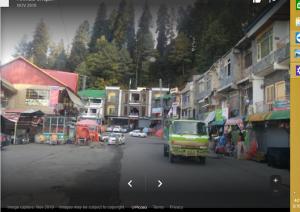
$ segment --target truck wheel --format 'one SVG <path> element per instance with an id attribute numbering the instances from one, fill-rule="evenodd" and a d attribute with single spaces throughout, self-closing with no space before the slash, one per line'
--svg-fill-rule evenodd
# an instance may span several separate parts
<path id="1" fill-rule="evenodd" d="M 169 154 L 169 148 L 168 150 L 169 146 L 166 144 L 164 144 L 164 155 L 166 158 Z"/>
<path id="2" fill-rule="evenodd" d="M 199 160 L 200 164 L 205 165 L 206 161 L 206 158 L 204 157 L 199 157 Z"/>
<path id="3" fill-rule="evenodd" d="M 175 161 L 175 156 L 171 153 L 169 151 L 169 161 L 170 163 L 174 163 Z"/>

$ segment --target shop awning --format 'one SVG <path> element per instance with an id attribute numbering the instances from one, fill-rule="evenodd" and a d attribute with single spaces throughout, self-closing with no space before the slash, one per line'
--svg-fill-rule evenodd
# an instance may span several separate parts
<path id="1" fill-rule="evenodd" d="M 105 98 L 106 92 L 105 90 L 101 90 L 89 89 L 85 89 L 87 90 L 82 90 L 78 92 L 78 95 L 81 97 L 99 98 Z"/>
<path id="2" fill-rule="evenodd" d="M 211 122 L 215 119 L 215 113 L 213 110 L 212 113 L 211 111 L 205 119 L 204 122 L 207 124 Z"/>
<path id="3" fill-rule="evenodd" d="M 244 124 L 242 119 L 238 117 L 239 118 L 232 118 L 227 120 L 225 124 L 226 126 L 233 125 L 237 125 L 242 131 L 244 128 Z"/>
<path id="4" fill-rule="evenodd" d="M 74 94 L 73 92 L 68 89 L 66 89 L 69 96 L 72 101 L 73 102 L 75 106 L 80 108 L 84 106 L 84 105 L 79 97 Z"/>
<path id="5" fill-rule="evenodd" d="M 280 111 L 273 111 L 269 113 L 266 117 L 266 120 L 286 120 L 290 119 L 290 110 L 284 110 Z"/>
<path id="6" fill-rule="evenodd" d="M 225 124 L 225 121 L 223 120 L 218 120 L 220 121 L 215 121 L 211 122 L 211 124 L 209 125 L 214 126 L 221 126 Z"/>
<path id="7" fill-rule="evenodd" d="M 271 112 L 266 112 L 264 113 L 260 113 L 249 115 L 246 119 L 246 121 L 253 122 L 261 122 L 266 120 L 266 118 L 270 113 Z"/>

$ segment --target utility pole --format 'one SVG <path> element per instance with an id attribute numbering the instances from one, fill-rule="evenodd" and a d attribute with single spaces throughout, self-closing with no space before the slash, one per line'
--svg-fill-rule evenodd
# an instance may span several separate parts
<path id="1" fill-rule="evenodd" d="M 80 75 L 83 77 L 82 84 L 82 90 L 85 90 L 86 86 L 86 84 L 87 76 L 85 75 Z"/>
<path id="2" fill-rule="evenodd" d="M 160 91 L 160 98 L 161 112 L 161 121 L 162 129 L 164 129 L 164 112 L 163 103 L 162 88 L 162 80 L 160 77 L 159 81 Z"/>

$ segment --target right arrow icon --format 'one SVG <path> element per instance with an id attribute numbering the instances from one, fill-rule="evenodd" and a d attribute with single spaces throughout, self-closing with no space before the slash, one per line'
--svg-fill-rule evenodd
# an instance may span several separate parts
<path id="1" fill-rule="evenodd" d="M 158 187 L 159 189 L 162 185 L 163 184 L 161 180 L 158 180 L 159 185 L 158 183 Z"/>

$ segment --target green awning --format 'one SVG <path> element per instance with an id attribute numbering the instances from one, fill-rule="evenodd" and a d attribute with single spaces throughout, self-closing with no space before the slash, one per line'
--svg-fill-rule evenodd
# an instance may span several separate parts
<path id="1" fill-rule="evenodd" d="M 105 90 L 99 90 L 89 89 L 85 89 L 87 90 L 82 90 L 78 92 L 78 95 L 81 97 L 99 98 L 105 98 L 106 93 Z"/>
<path id="2" fill-rule="evenodd" d="M 285 120 L 290 119 L 290 110 L 282 110 L 280 111 L 272 111 L 266 118 L 266 120 Z"/>
<path id="3" fill-rule="evenodd" d="M 166 100 L 171 99 L 171 94 L 167 94 L 163 96 L 163 99 Z M 155 100 L 160 100 L 160 97 L 155 97 Z"/>
<path id="4" fill-rule="evenodd" d="M 214 126 L 221 126 L 225 124 L 225 121 L 223 120 L 219 120 L 221 121 L 214 121 L 209 124 L 209 125 Z"/>

